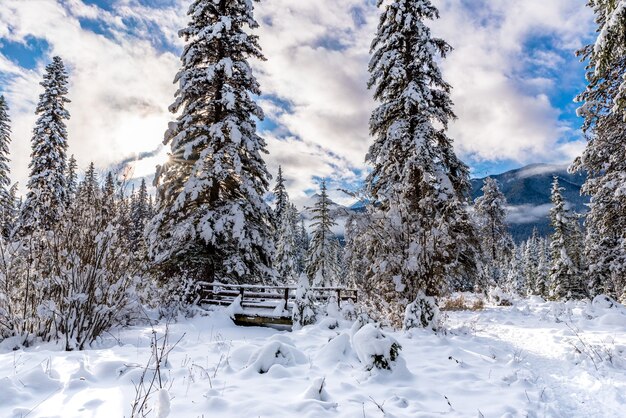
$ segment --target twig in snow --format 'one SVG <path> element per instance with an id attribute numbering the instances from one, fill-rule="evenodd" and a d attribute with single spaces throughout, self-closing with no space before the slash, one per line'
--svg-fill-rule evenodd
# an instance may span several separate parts
<path id="1" fill-rule="evenodd" d="M 385 417 L 386 415 L 386 413 L 384 409 L 383 408 L 385 402 L 384 402 L 381 404 L 377 403 L 372 396 L 369 396 L 370 399 L 377 407 L 383 414 Z"/>

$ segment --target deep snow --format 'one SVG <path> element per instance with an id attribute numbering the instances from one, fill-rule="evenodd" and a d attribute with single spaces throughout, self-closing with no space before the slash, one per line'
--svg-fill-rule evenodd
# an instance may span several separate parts
<path id="1" fill-rule="evenodd" d="M 592 306 L 588 303 L 548 303 L 535 299 L 518 301 L 511 307 L 488 306 L 482 311 L 447 312 L 445 336 L 425 331 L 397 332 L 382 330 L 385 335 L 401 344 L 402 350 L 391 371 L 369 370 L 358 360 L 368 352 L 352 323 L 339 321 L 339 328 L 329 329 L 336 321 L 330 320 L 292 332 L 267 328 L 235 326 L 222 311 L 169 325 L 169 341 L 176 344 L 162 368 L 163 388 L 148 399 L 152 417 L 437 417 L 621 417 L 626 403 L 626 309 L 599 300 Z M 119 330 L 102 338 L 94 348 L 80 352 L 64 352 L 51 343 L 14 351 L 15 340 L 0 342 L 0 417 L 129 417 L 136 385 L 150 356 L 152 329 L 148 326 Z M 166 325 L 160 324 L 154 328 L 161 337 Z"/>

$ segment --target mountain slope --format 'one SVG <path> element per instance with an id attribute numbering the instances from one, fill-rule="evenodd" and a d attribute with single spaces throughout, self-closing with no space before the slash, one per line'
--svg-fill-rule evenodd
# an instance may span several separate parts
<path id="1" fill-rule="evenodd" d="M 563 195 L 569 207 L 577 212 L 582 213 L 586 211 L 586 204 L 589 198 L 580 195 L 580 190 L 585 178 L 584 174 L 571 174 L 567 172 L 567 165 L 534 164 L 500 174 L 490 176 L 498 181 L 500 187 L 510 206 L 508 220 L 512 234 L 517 241 L 525 239 L 531 235 L 535 226 L 541 235 L 546 235 L 550 233 L 548 213 L 551 206 L 550 197 L 551 186 L 554 176 L 558 176 L 560 184 L 564 189 Z M 484 178 L 472 179 L 472 200 L 482 195 L 481 190 Z"/>

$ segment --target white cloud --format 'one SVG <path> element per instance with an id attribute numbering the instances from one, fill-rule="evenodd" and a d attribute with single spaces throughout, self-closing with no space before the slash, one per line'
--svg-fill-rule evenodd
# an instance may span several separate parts
<path id="1" fill-rule="evenodd" d="M 119 18 L 94 6 L 87 6 L 77 0 L 59 2 L 51 0 L 5 0 L 0 11 L 0 26 L 11 27 L 10 39 L 19 41 L 29 36 L 46 40 L 50 46 L 47 56 L 41 57 L 36 70 L 30 71 L 14 67 L 5 92 L 10 103 L 13 122 L 12 167 L 14 178 L 24 185 L 27 174 L 31 132 L 35 119 L 34 111 L 41 88 L 38 84 L 41 80 L 44 68 L 51 56 L 58 55 L 62 57 L 70 74 L 69 97 L 72 102 L 67 106 L 72 116 L 68 124 L 70 153 L 75 153 L 81 167 L 85 168 L 92 159 L 101 169 L 132 154 L 156 148 L 163 136 L 164 129 L 171 116 L 167 110 L 175 89 L 172 80 L 178 66 L 178 58 L 170 53 L 159 52 L 150 41 L 142 37 L 128 34 L 129 28 L 125 27 Z M 97 34 L 81 26 L 78 17 L 101 20 L 110 25 L 111 37 Z M 149 15 L 152 20 L 159 16 Z"/>
<path id="2" fill-rule="evenodd" d="M 369 114 L 374 105 L 366 86 L 367 78 L 368 47 L 377 19 L 374 7 L 361 0 L 330 1 L 326 0 L 308 1 L 274 0 L 260 3 L 257 9 L 257 18 L 261 24 L 259 32 L 261 45 L 268 60 L 256 66 L 263 91 L 289 103 L 289 112 L 276 112 L 265 106 L 284 132 L 301 140 L 296 147 L 289 146 L 291 139 L 279 146 L 270 146 L 270 169 L 280 160 L 287 176 L 298 179 L 289 190 L 296 200 L 303 198 L 303 190 L 317 188 L 313 177 L 330 177 L 350 181 L 355 177 L 350 169 L 363 168 L 365 154 L 369 146 L 368 127 Z M 338 201 L 346 196 L 335 192 L 333 198 Z M 317 161 L 304 162 L 314 157 Z"/>
<path id="3" fill-rule="evenodd" d="M 554 76 L 554 70 L 574 61 L 573 52 L 591 31 L 592 21 L 584 0 L 529 0 L 514 2 L 506 0 L 472 1 L 471 6 L 464 0 L 441 0 L 434 2 L 441 10 L 441 19 L 430 23 L 435 34 L 448 40 L 455 49 L 442 64 L 445 78 L 453 85 L 453 98 L 458 119 L 451 126 L 450 134 L 461 157 L 479 161 L 508 159 L 523 163 L 538 161 L 565 161 L 580 147 L 562 141 L 572 134 L 572 129 L 560 120 L 561 112 L 550 101 L 548 94 L 561 86 Z M 299 2 L 287 0 L 260 3 L 257 14 L 262 25 L 259 33 L 268 61 L 259 66 L 263 90 L 291 104 L 290 111 L 277 114 L 276 119 L 284 130 L 311 144 L 316 144 L 344 159 L 344 168 L 365 168 L 363 160 L 370 143 L 366 124 L 374 104 L 366 87 L 369 44 L 374 33 L 379 11 L 371 3 L 362 0 Z M 284 167 L 286 172 L 311 182 L 312 176 L 327 176 L 330 163 L 304 166 L 299 159 Z M 556 51 L 523 48 L 530 37 L 549 37 Z M 355 7 L 359 9 L 359 24 L 353 19 Z M 563 52 L 573 55 L 570 61 L 563 59 Z M 533 75 L 528 74 L 528 66 L 534 68 Z M 329 47 L 327 39 L 337 39 Z M 332 159 L 321 153 L 320 158 Z"/>
<path id="4" fill-rule="evenodd" d="M 550 160 L 563 160 L 564 156 L 558 144 L 566 127 L 559 120 L 560 112 L 549 100 L 547 95 L 555 86 L 554 80 L 546 77 L 524 78 L 530 65 L 541 74 L 575 61 L 573 51 L 581 46 L 582 39 L 591 32 L 592 17 L 583 0 L 526 0 L 520 3 L 503 0 L 480 1 L 470 12 L 462 0 L 440 0 L 442 18 L 433 24 L 436 33 L 450 42 L 456 48 L 443 64 L 444 74 L 453 86 L 452 96 L 459 119 L 451 127 L 451 134 L 456 140 L 457 150 L 464 156 L 470 155 L 479 160 L 511 159 L 522 163 Z M 554 46 L 572 58 L 566 63 L 561 53 L 539 49 L 529 50 L 522 47 L 532 37 L 549 37 Z"/>
<path id="5" fill-rule="evenodd" d="M 535 206 L 531 205 L 523 205 L 507 207 L 507 222 L 511 224 L 518 224 L 535 223 L 548 217 L 552 204 L 544 204 Z"/>
<path id="6" fill-rule="evenodd" d="M 517 178 L 522 179 L 546 174 L 567 169 L 567 165 L 543 164 L 538 165 L 532 165 L 525 167 L 517 173 Z"/>

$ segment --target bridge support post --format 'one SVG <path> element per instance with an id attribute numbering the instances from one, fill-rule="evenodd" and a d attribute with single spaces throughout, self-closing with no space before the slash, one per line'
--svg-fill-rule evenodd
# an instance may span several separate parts
<path id="1" fill-rule="evenodd" d="M 336 290 L 337 294 L 337 300 L 338 308 L 341 308 L 341 289 L 338 289 Z"/>
<path id="2" fill-rule="evenodd" d="M 288 309 L 288 304 L 289 292 L 289 288 L 286 287 L 284 290 L 284 311 L 287 311 Z"/>

